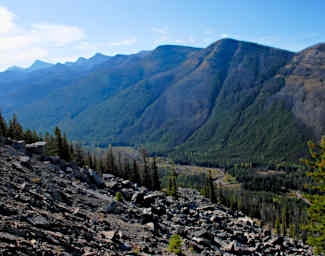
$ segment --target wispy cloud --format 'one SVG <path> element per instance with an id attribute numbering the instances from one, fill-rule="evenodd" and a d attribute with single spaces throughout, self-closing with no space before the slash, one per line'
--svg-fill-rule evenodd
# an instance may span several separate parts
<path id="1" fill-rule="evenodd" d="M 168 33 L 168 27 L 154 27 L 153 26 L 152 31 L 158 33 L 162 35 L 167 35 Z"/>
<path id="2" fill-rule="evenodd" d="M 5 33 L 7 33 L 14 28 L 14 24 L 13 20 L 15 16 L 12 12 L 11 12 L 5 7 L 1 7 L 0 5 L 0 25 L 1 23 L 0 30 L 0 34 Z"/>
<path id="3" fill-rule="evenodd" d="M 5 7 L 0 7 L 0 54 L 1 60 L 0 69 L 4 69 L 12 65 L 17 65 L 26 66 L 31 64 L 36 59 L 41 58 L 46 59 L 49 54 L 49 49 L 61 47 L 81 40 L 87 36 L 81 28 L 74 26 L 58 24 L 41 23 L 23 27 L 19 25 L 15 22 L 16 15 L 10 11 Z"/>
<path id="4" fill-rule="evenodd" d="M 135 44 L 137 41 L 135 37 L 132 37 L 134 38 L 126 39 L 121 41 L 108 43 L 107 45 L 110 46 L 114 47 L 119 46 L 129 46 Z"/>
<path id="5" fill-rule="evenodd" d="M 221 33 L 220 38 L 229 38 L 229 35 L 227 34 L 222 34 Z"/>

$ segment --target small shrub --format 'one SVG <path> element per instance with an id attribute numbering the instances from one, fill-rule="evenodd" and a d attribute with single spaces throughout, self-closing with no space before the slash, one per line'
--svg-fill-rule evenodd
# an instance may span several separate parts
<path id="1" fill-rule="evenodd" d="M 32 179 L 32 182 L 37 184 L 40 183 L 41 180 L 39 179 L 41 178 L 35 177 Z"/>
<path id="2" fill-rule="evenodd" d="M 182 250 L 183 242 L 180 235 L 176 234 L 175 234 L 173 235 L 172 235 L 169 241 L 168 250 L 169 252 L 174 253 L 178 255 L 180 255 L 182 254 Z"/>
<path id="3" fill-rule="evenodd" d="M 124 201 L 124 198 L 121 192 L 117 192 L 115 198 L 115 200 L 120 202 Z"/>

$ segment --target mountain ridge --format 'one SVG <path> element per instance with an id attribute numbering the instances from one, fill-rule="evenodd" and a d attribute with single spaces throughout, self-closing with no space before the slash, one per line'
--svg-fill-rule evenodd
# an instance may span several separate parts
<path id="1" fill-rule="evenodd" d="M 152 51 L 130 55 L 116 55 L 95 66 L 90 70 L 79 73 L 74 69 L 75 75 L 72 79 L 59 81 L 57 89 L 45 91 L 40 97 L 32 99 L 17 107 L 12 102 L 11 112 L 16 111 L 22 122 L 26 126 L 44 131 L 58 125 L 70 135 L 72 139 L 103 146 L 110 144 L 144 145 L 152 152 L 163 154 L 172 154 L 176 159 L 192 161 L 208 162 L 216 164 L 231 159 L 237 161 L 244 160 L 264 161 L 273 157 L 279 161 L 296 159 L 305 154 L 306 150 L 305 143 L 309 138 L 317 138 L 325 131 L 324 110 L 323 69 L 325 62 L 323 53 L 324 44 L 319 44 L 297 53 L 253 43 L 229 39 L 222 39 L 205 48 L 198 48 L 169 45 L 160 46 Z M 69 67 L 64 66 L 69 78 Z M 319 106 L 312 105 L 316 98 Z M 300 81 L 296 84 L 298 74 Z"/>

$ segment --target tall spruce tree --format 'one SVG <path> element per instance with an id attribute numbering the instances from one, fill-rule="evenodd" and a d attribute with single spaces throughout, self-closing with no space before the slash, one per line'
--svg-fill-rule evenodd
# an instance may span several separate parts
<path id="1" fill-rule="evenodd" d="M 61 131 L 57 125 L 54 130 L 55 140 L 56 150 L 56 154 L 60 156 L 61 158 L 63 145 Z"/>
<path id="2" fill-rule="evenodd" d="M 8 136 L 12 138 L 13 139 L 17 140 L 24 139 L 24 134 L 23 129 L 19 122 L 18 122 L 16 114 L 13 114 L 13 116 L 11 120 L 9 121 Z"/>
<path id="3" fill-rule="evenodd" d="M 311 157 L 311 160 L 305 159 L 305 163 L 311 170 L 306 174 L 311 177 L 313 181 L 313 184 L 309 186 L 312 190 L 312 194 L 305 195 L 311 204 L 308 210 L 308 223 L 306 227 L 309 232 L 309 235 L 307 241 L 309 244 L 315 247 L 315 253 L 318 254 L 325 253 L 325 137 L 322 137 L 320 144 L 316 144 L 310 141 L 308 145 Z"/>
<path id="4" fill-rule="evenodd" d="M 152 181 L 150 171 L 148 165 L 147 151 L 144 149 L 142 149 L 141 152 L 143 163 L 144 164 L 143 171 L 143 180 L 142 184 L 146 187 L 151 190 L 153 189 L 152 185 Z"/>
<path id="5" fill-rule="evenodd" d="M 157 191 L 161 190 L 161 186 L 158 172 L 158 168 L 156 160 L 156 157 L 153 158 L 152 167 L 152 186 L 153 190 L 157 190 Z"/>
<path id="6" fill-rule="evenodd" d="M 0 136 L 5 136 L 3 137 L 7 136 L 7 128 L 8 130 L 7 124 L 4 118 L 3 118 L 1 110 L 0 111 Z"/>
<path id="7" fill-rule="evenodd" d="M 167 190 L 168 195 L 173 197 L 174 199 L 178 199 L 178 195 L 177 178 L 177 174 L 175 168 L 173 168 L 172 171 L 171 175 L 168 178 L 168 192 Z"/>
<path id="8" fill-rule="evenodd" d="M 139 173 L 139 169 L 137 163 L 135 159 L 133 159 L 133 165 L 131 178 L 132 182 L 136 183 L 140 185 L 141 185 L 141 178 Z"/>

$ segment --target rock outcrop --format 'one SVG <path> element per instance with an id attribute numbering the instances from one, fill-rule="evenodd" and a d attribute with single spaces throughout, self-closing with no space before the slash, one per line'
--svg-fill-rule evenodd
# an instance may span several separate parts
<path id="1" fill-rule="evenodd" d="M 183 241 L 183 251 L 185 255 L 313 255 L 311 248 L 299 241 L 295 241 L 287 237 L 277 237 L 257 225 L 254 221 L 240 213 L 235 213 L 220 205 L 215 205 L 194 190 L 188 189 L 179 189 L 179 199 L 175 200 L 161 192 L 153 192 L 126 180 L 110 175 L 99 176 L 93 169 L 80 168 L 73 164 L 36 154 L 26 156 L 26 150 L 30 146 L 16 147 L 7 144 L 0 147 L 0 255 L 72 255 L 171 255 L 167 250 L 169 238 L 174 234 L 179 234 Z M 116 192 L 123 194 L 123 201 L 115 201 Z M 41 149 L 40 143 L 37 148 Z"/>

